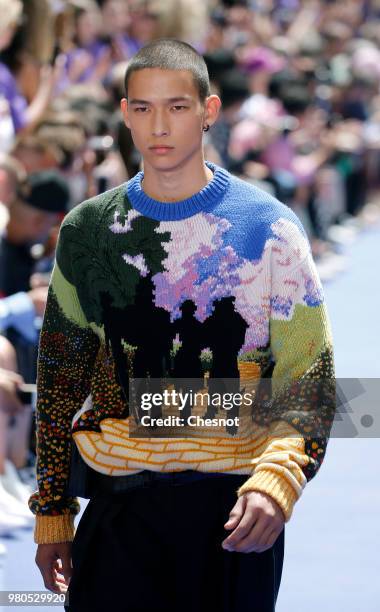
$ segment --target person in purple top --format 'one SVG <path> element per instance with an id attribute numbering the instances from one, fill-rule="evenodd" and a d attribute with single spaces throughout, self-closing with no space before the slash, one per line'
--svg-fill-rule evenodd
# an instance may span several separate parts
<path id="1" fill-rule="evenodd" d="M 99 81 L 105 77 L 111 66 L 111 50 L 109 45 L 101 39 L 101 13 L 96 3 L 91 0 L 87 0 L 84 4 L 74 8 L 74 26 L 75 30 L 74 41 L 75 47 L 66 54 L 66 70 L 68 78 L 71 83 L 83 83 L 92 80 Z"/>
<path id="2" fill-rule="evenodd" d="M 66 55 L 65 73 L 69 83 L 83 83 L 104 81 L 115 63 L 127 60 L 142 47 L 142 43 L 129 35 L 127 30 L 131 23 L 127 7 L 124 3 L 114 0 L 103 3 L 102 12 L 93 0 L 87 0 L 75 6 L 73 12 L 74 24 L 74 46 Z"/>
<path id="3" fill-rule="evenodd" d="M 26 116 L 27 102 L 18 89 L 16 80 L 6 65 L 0 62 L 0 95 L 7 100 L 15 131 L 17 132 L 25 126 L 26 122 Z"/>
<path id="4" fill-rule="evenodd" d="M 27 102 L 20 92 L 15 79 L 8 67 L 0 60 L 0 97 L 3 97 L 8 103 L 9 109 L 12 119 L 15 131 L 18 131 L 26 125 L 26 116 Z M 8 4 L 2 0 L 0 3 L 0 8 L 2 17 L 0 24 L 0 53 L 10 45 L 17 28 L 17 25 L 20 19 L 22 10 L 21 2 L 15 1 Z M 8 9 L 5 13 L 2 9 Z"/>
<path id="5" fill-rule="evenodd" d="M 12 120 L 15 132 L 19 132 L 26 127 L 30 127 L 36 124 L 45 111 L 50 101 L 52 94 L 56 77 L 55 71 L 50 66 L 45 66 L 41 68 L 40 82 L 36 94 L 29 105 L 28 102 L 20 90 L 15 76 L 6 64 L 2 61 L 1 54 L 4 51 L 11 45 L 12 41 L 22 17 L 22 4 L 20 0 L 0 0 L 0 13 L 1 17 L 0 24 L 0 97 L 7 102 Z"/>
<path id="6" fill-rule="evenodd" d="M 101 7 L 102 15 L 103 29 L 105 36 L 109 39 L 112 47 L 114 61 L 126 61 L 138 51 L 144 44 L 136 38 L 130 32 L 133 21 L 133 16 L 130 12 L 130 7 L 122 0 L 104 0 Z"/>

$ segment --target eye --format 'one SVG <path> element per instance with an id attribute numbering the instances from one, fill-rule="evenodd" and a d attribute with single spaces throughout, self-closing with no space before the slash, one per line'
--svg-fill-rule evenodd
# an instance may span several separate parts
<path id="1" fill-rule="evenodd" d="M 176 111 L 178 111 L 188 108 L 187 106 L 181 105 L 174 105 L 172 108 Z"/>
<path id="2" fill-rule="evenodd" d="M 148 107 L 135 107 L 134 112 L 146 112 L 148 109 Z"/>

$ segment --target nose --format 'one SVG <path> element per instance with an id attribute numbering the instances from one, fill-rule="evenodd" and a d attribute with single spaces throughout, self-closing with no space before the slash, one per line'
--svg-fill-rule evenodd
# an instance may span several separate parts
<path id="1" fill-rule="evenodd" d="M 169 135 L 169 125 L 167 119 L 166 114 L 164 110 L 157 110 L 153 114 L 152 135 L 158 137 L 165 136 Z"/>

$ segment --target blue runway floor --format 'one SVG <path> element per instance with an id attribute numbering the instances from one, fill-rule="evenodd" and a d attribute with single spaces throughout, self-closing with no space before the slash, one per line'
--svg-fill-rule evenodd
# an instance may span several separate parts
<path id="1" fill-rule="evenodd" d="M 317 477 L 308 484 L 300 500 L 296 504 L 292 518 L 286 526 L 284 568 L 277 608 L 277 612 L 377 612 L 380 608 L 380 563 L 379 558 L 380 536 L 380 463 L 379 438 L 356 438 L 343 439 L 331 438 L 325 460 Z M 380 378 L 380 361 L 379 354 L 380 332 L 380 225 L 362 233 L 348 251 L 348 268 L 337 278 L 325 285 L 325 293 L 333 330 L 337 371 L 337 376 L 343 378 Z M 2 540 L 8 548 L 8 555 L 0 558 L 0 590 L 43 590 L 43 585 L 37 568 L 34 564 L 35 548 L 30 531 L 19 532 L 13 540 Z M 50 607 L 17 607 L 20 611 L 43 610 L 50 612 L 63 608 Z M 380 411 L 372 415 L 379 420 Z"/>
<path id="2" fill-rule="evenodd" d="M 380 610 L 380 563 L 379 556 L 380 534 L 380 465 L 379 438 L 358 438 L 330 439 L 324 463 L 315 479 L 307 485 L 300 500 L 296 504 L 293 515 L 286 527 L 284 568 L 276 612 L 372 612 Z M 380 358 L 379 354 L 380 332 L 380 286 L 379 279 L 380 251 L 380 226 L 364 231 L 350 248 L 347 270 L 325 286 L 326 299 L 332 324 L 338 378 L 378 378 L 380 392 Z M 377 405 L 377 414 L 373 415 L 379 424 L 380 411 Z"/>

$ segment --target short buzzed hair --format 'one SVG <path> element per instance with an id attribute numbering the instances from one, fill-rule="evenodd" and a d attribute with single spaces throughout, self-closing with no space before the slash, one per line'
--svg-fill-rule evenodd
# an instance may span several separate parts
<path id="1" fill-rule="evenodd" d="M 136 53 L 129 62 L 127 68 L 125 76 L 125 86 L 126 96 L 128 99 L 128 84 L 131 74 L 139 70 L 150 68 L 157 68 L 169 70 L 187 70 L 191 72 L 193 76 L 195 84 L 198 90 L 200 99 L 203 102 L 210 93 L 210 85 L 209 76 L 206 64 L 203 58 L 191 45 L 179 40 L 167 38 L 162 38 L 153 41 L 145 46 Z"/>

